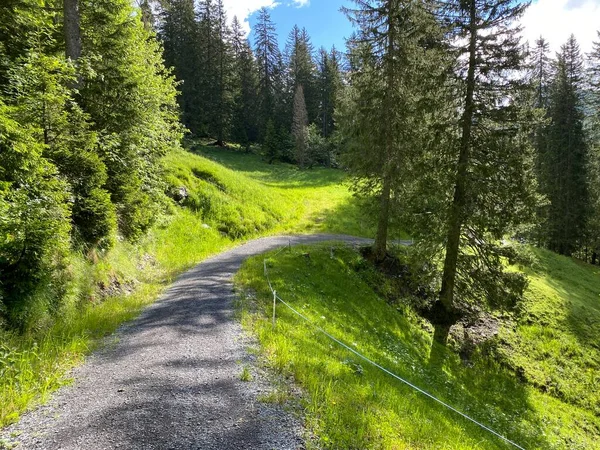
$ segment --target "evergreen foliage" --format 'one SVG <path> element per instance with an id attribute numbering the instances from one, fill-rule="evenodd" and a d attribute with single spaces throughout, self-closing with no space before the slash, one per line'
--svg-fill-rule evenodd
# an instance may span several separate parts
<path id="1" fill-rule="evenodd" d="M 552 83 L 549 104 L 549 112 L 550 122 L 546 130 L 546 147 L 543 159 L 543 191 L 550 201 L 547 225 L 547 244 L 550 249 L 564 255 L 571 255 L 583 244 L 589 204 L 587 184 L 587 146 L 584 130 L 584 119 L 582 99 L 583 63 L 576 40 L 572 35 L 557 56 L 555 77 Z"/>
<path id="2" fill-rule="evenodd" d="M 304 168 L 307 163 L 309 163 L 308 146 L 308 116 L 304 96 L 303 86 L 298 84 L 294 99 L 292 130 L 292 134 L 294 141 L 295 158 L 300 168 Z"/>
<path id="3" fill-rule="evenodd" d="M 280 92 L 282 72 L 282 65 L 281 54 L 278 46 L 275 27 L 268 12 L 267 8 L 262 8 L 259 12 L 257 23 L 255 29 L 255 53 L 257 61 L 258 73 L 258 122 L 259 129 L 266 140 L 267 132 L 267 124 L 271 121 L 277 125 L 281 125 L 281 117 L 275 114 L 276 103 L 281 99 L 281 92 Z"/>
<path id="4" fill-rule="evenodd" d="M 176 91 L 171 77 L 165 70 L 162 60 L 162 49 L 145 28 L 127 0 L 104 0 L 86 3 L 82 1 L 83 55 L 90 60 L 90 71 L 85 75 L 80 93 L 84 110 L 89 114 L 99 138 L 99 153 L 107 168 L 108 178 L 106 186 L 117 209 L 120 230 L 128 238 L 137 239 L 151 226 L 157 216 L 159 200 L 162 196 L 159 159 L 171 148 L 177 146 L 181 135 L 177 120 L 178 114 L 175 104 Z"/>
<path id="5" fill-rule="evenodd" d="M 234 108 L 232 124 L 232 137 L 244 147 L 248 149 L 251 142 L 256 142 L 258 138 L 258 127 L 256 115 L 257 101 L 257 70 L 253 52 L 236 17 L 234 17 L 232 27 L 232 45 L 234 54 L 233 71 L 233 78 Z"/>
<path id="6" fill-rule="evenodd" d="M 45 318 L 61 313 L 67 299 L 70 282 L 67 264 L 69 250 L 106 251 L 114 242 L 118 226 L 125 237 L 137 239 L 159 215 L 163 194 L 159 159 L 170 149 L 177 147 L 181 134 L 175 100 L 175 87 L 162 62 L 162 50 L 150 30 L 142 24 L 139 13 L 125 0 L 46 2 L 24 0 L 0 4 L 3 20 L 0 26 L 0 156 L 1 201 L 0 231 L 0 321 L 22 330 L 40 325 Z"/>
<path id="7" fill-rule="evenodd" d="M 346 13 L 359 28 L 359 32 L 353 39 L 352 59 L 355 66 L 350 75 L 351 88 L 346 101 L 340 109 L 340 121 L 346 140 L 345 162 L 355 175 L 354 188 L 359 194 L 376 197 L 378 204 L 378 228 L 375 244 L 375 258 L 382 261 L 385 257 L 390 217 L 393 199 L 398 187 L 410 177 L 411 161 L 418 159 L 435 123 L 430 116 L 440 109 L 437 99 L 440 79 L 444 71 L 444 62 L 440 45 L 441 33 L 430 4 L 395 0 L 376 2 L 356 0 L 357 10 L 345 9 Z"/>
<path id="8" fill-rule="evenodd" d="M 5 324 L 23 330 L 42 317 L 46 311 L 57 312 L 63 288 L 59 282 L 69 244 L 69 208 L 67 202 L 67 184 L 57 176 L 55 167 L 43 156 L 44 146 L 34 137 L 38 131 L 34 127 L 20 124 L 15 118 L 15 109 L 0 102 L 0 194 L 0 326 Z"/>
<path id="9" fill-rule="evenodd" d="M 445 222 L 445 250 L 440 299 L 441 304 L 450 320 L 436 330 L 438 339 L 444 342 L 453 312 L 459 303 L 479 303 L 484 299 L 493 304 L 513 304 L 522 293 L 526 283 L 516 275 L 504 271 L 502 258 L 506 253 L 501 244 L 502 239 L 517 232 L 520 225 L 531 222 L 537 200 L 533 170 L 532 150 L 529 138 L 533 130 L 532 103 L 526 90 L 526 83 L 515 76 L 525 69 L 524 52 L 519 40 L 519 28 L 514 24 L 528 6 L 499 0 L 470 0 L 466 2 L 448 2 L 447 17 L 454 30 L 452 45 L 458 53 L 466 56 L 458 61 L 456 82 L 461 94 L 459 108 L 462 113 L 456 129 L 458 136 L 455 143 L 454 163 L 450 168 L 453 192 Z"/>

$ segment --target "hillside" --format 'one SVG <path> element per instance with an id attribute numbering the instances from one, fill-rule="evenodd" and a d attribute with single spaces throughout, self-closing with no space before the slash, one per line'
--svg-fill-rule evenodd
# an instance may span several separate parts
<path id="1" fill-rule="evenodd" d="M 496 350 L 477 352 L 466 363 L 455 353 L 433 344 L 439 359 L 432 361 L 432 330 L 428 323 L 416 315 L 404 299 L 391 304 L 377 294 L 372 281 L 378 278 L 369 263 L 356 251 L 339 244 L 332 243 L 271 253 L 248 261 L 237 277 L 245 326 L 260 339 L 262 361 L 283 379 L 293 379 L 305 392 L 301 402 L 306 411 L 309 431 L 318 444 L 326 448 L 370 448 L 491 449 L 512 448 L 503 441 L 367 363 L 329 339 L 280 303 L 278 307 L 276 329 L 271 326 L 272 296 L 263 272 L 263 261 L 265 257 L 272 284 L 278 295 L 318 326 L 374 361 L 527 449 L 600 449 L 600 421 L 598 417 L 598 392 L 600 327 L 594 326 L 600 318 L 600 274 L 598 268 L 581 264 L 545 251 L 534 250 L 535 261 L 525 269 L 532 280 L 519 311 L 509 320 L 504 320 L 496 342 Z M 285 401 L 294 394 L 288 383 L 282 383 L 279 395 L 266 401 Z"/>
<path id="2" fill-rule="evenodd" d="M 344 183 L 345 175 L 341 171 L 321 168 L 302 172 L 290 165 L 268 165 L 258 156 L 227 150 L 217 150 L 200 147 L 197 155 L 180 149 L 172 152 L 164 159 L 165 190 L 170 193 L 184 186 L 189 197 L 184 201 L 166 200 L 165 212 L 148 234 L 134 245 L 122 239 L 109 252 L 94 251 L 88 254 L 72 253 L 68 258 L 70 279 L 64 281 L 68 296 L 68 306 L 55 318 L 41 319 L 36 328 L 23 335 L 0 330 L 0 426 L 15 421 L 24 410 L 41 401 L 47 400 L 48 394 L 65 383 L 64 374 L 98 345 L 103 337 L 113 332 L 120 324 L 137 316 L 143 307 L 156 300 L 162 291 L 181 273 L 207 257 L 250 238 L 283 231 L 306 232 L 318 230 L 356 234 L 369 233 L 367 221 L 360 218 L 360 208 L 350 205 L 351 195 Z"/>

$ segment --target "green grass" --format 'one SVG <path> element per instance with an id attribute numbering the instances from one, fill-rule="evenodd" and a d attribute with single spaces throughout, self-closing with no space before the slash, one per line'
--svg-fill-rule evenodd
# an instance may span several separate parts
<path id="1" fill-rule="evenodd" d="M 355 234 L 369 233 L 372 229 L 353 202 L 348 187 L 343 184 L 346 175 L 339 170 L 319 169 L 300 171 L 289 165 L 267 165 L 257 156 L 226 150 L 205 149 L 209 158 L 183 151 L 174 151 L 165 158 L 165 178 L 168 185 L 175 188 L 185 186 L 190 196 L 183 204 L 172 203 L 169 207 L 170 213 L 161 218 L 148 235 L 135 245 L 120 242 L 106 254 L 94 252 L 88 255 L 72 254 L 69 269 L 72 279 L 68 284 L 69 294 L 66 307 L 55 317 L 49 318 L 25 336 L 0 330 L 0 427 L 16 421 L 22 412 L 48 398 L 49 394 L 65 383 L 68 370 L 81 361 L 122 323 L 136 317 L 145 306 L 156 300 L 162 291 L 176 276 L 205 258 L 253 237 L 282 232 L 308 232 L 313 231 L 344 232 Z M 127 286 L 126 290 L 111 292 L 110 287 Z M 100 285 L 108 289 L 103 294 Z"/>
<path id="2" fill-rule="evenodd" d="M 571 355 L 557 353 L 548 361 L 543 345 L 550 337 L 542 339 L 539 349 L 522 325 L 502 332 L 504 353 L 510 352 L 507 362 L 479 355 L 471 365 L 465 365 L 456 354 L 432 343 L 430 326 L 405 307 L 393 307 L 377 296 L 366 280 L 370 274 L 356 268 L 366 265 L 357 252 L 337 244 L 332 259 L 330 243 L 267 255 L 271 281 L 278 294 L 318 325 L 368 357 L 528 449 L 600 449 L 600 418 L 590 403 L 598 392 L 589 384 L 586 401 L 573 401 L 543 390 L 533 381 L 533 371 L 547 377 L 553 370 L 562 371 L 564 377 L 586 384 L 590 367 L 580 363 L 586 358 L 598 359 L 590 349 L 599 339 L 600 330 L 590 312 L 598 309 L 598 274 L 595 270 L 545 252 L 538 252 L 539 260 L 522 314 L 523 319 L 542 330 L 546 327 L 543 316 L 551 316 L 555 336 L 562 336 L 581 352 L 582 359 L 571 364 L 563 362 Z M 242 291 L 253 295 L 241 295 L 242 323 L 258 336 L 266 365 L 284 376 L 291 377 L 307 392 L 303 399 L 309 430 L 324 448 L 365 449 L 505 449 L 511 447 L 492 435 L 363 361 L 324 336 L 280 304 L 275 329 L 271 326 L 272 298 L 263 274 L 263 256 L 249 259 L 235 279 Z M 523 363 L 528 382 L 521 381 L 510 368 L 517 361 Z M 586 315 L 593 318 L 573 327 L 573 320 L 580 322 Z M 552 298 L 547 289 L 554 289 L 559 298 Z M 572 294 L 579 300 L 564 301 Z M 300 255 L 308 251 L 310 261 Z M 582 315 L 574 316 L 579 307 Z"/>
<path id="3" fill-rule="evenodd" d="M 600 268 L 582 263 L 573 259 L 557 255 L 545 250 L 535 249 L 536 261 L 531 268 L 526 269 L 530 282 L 523 305 L 515 323 L 501 330 L 505 344 L 502 348 L 503 355 L 514 370 L 522 373 L 529 383 L 565 402 L 580 406 L 600 416 Z"/>

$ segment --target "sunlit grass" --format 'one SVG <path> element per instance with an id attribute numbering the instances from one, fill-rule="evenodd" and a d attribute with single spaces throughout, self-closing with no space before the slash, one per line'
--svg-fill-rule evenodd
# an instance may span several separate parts
<path id="1" fill-rule="evenodd" d="M 227 151 L 220 153 L 226 160 L 224 165 L 186 151 L 174 151 L 165 158 L 166 181 L 172 188 L 185 187 L 190 196 L 183 204 L 170 206 L 170 214 L 166 214 L 143 240 L 135 245 L 120 241 L 109 253 L 72 254 L 69 267 L 70 277 L 66 305 L 57 315 L 24 336 L 0 331 L 0 427 L 15 421 L 22 412 L 40 402 L 46 401 L 50 393 L 65 383 L 66 374 L 121 324 L 136 317 L 145 306 L 157 299 L 163 289 L 181 273 L 206 258 L 248 239 L 273 233 L 323 231 L 361 234 L 369 228 L 361 225 L 360 208 L 353 206 L 343 171 L 327 169 L 300 171 L 289 165 L 267 165 L 256 156 Z M 125 292 L 114 294 L 109 290 L 116 285 L 127 286 Z M 101 285 L 108 290 L 102 293 Z"/>
<path id="2" fill-rule="evenodd" d="M 317 324 L 358 351 L 528 449 L 600 449 L 600 421 L 593 410 L 564 402 L 530 384 L 521 382 L 502 362 L 481 356 L 475 359 L 472 366 L 464 365 L 456 354 L 437 347 L 441 358 L 430 362 L 431 329 L 409 309 L 392 307 L 376 295 L 355 268 L 362 260 L 359 254 L 340 245 L 324 244 L 310 247 L 298 247 L 275 256 L 273 252 L 267 255 L 271 281 L 280 296 Z M 242 320 L 245 327 L 258 336 L 266 364 L 274 370 L 295 380 L 307 392 L 303 401 L 310 431 L 324 448 L 376 449 L 495 449 L 512 448 L 501 440 L 406 386 L 337 345 L 282 305 L 278 306 L 276 328 L 271 326 L 272 297 L 263 274 L 263 256 L 249 259 L 235 279 L 241 290 L 252 295 L 241 295 Z M 582 376 L 586 368 L 575 368 L 574 378 Z M 525 355 L 528 349 L 517 344 L 517 351 Z M 310 259 L 301 255 L 309 252 Z"/>

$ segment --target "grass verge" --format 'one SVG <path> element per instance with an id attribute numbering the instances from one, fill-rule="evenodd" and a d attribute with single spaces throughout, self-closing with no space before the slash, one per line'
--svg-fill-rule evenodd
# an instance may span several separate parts
<path id="1" fill-rule="evenodd" d="M 430 327 L 407 307 L 392 306 L 379 297 L 364 279 L 364 262 L 358 252 L 340 245 L 324 244 L 316 246 L 295 248 L 277 255 L 273 252 L 266 255 L 272 284 L 280 296 L 315 323 L 371 359 L 528 449 L 600 449 L 600 420 L 594 410 L 543 391 L 533 383 L 519 380 L 507 362 L 480 354 L 466 366 L 457 355 L 432 343 Z M 309 430 L 323 448 L 366 449 L 507 449 L 511 446 L 363 361 L 330 340 L 282 305 L 278 306 L 276 328 L 271 327 L 272 297 L 263 274 L 263 256 L 249 259 L 236 277 L 236 283 L 246 295 L 240 296 L 243 325 L 258 336 L 266 364 L 275 371 L 294 379 L 306 392 L 304 402 Z M 504 347 L 512 349 L 514 355 L 527 360 L 530 367 L 537 367 L 536 355 L 529 355 L 528 340 L 521 344 L 522 329 L 518 327 L 504 332 Z M 553 302 L 545 295 L 537 295 L 534 281 L 528 293 L 531 302 Z M 538 275 L 547 281 L 557 275 L 540 265 Z M 586 369 L 574 365 L 571 379 L 582 377 Z M 554 255 L 544 254 L 541 261 L 554 261 Z M 434 354 L 442 356 L 431 361 L 432 345 L 436 345 Z M 510 332 L 515 333 L 511 342 L 506 337 Z M 597 296 L 588 307 L 597 304 Z M 308 251 L 310 260 L 303 256 Z"/>

